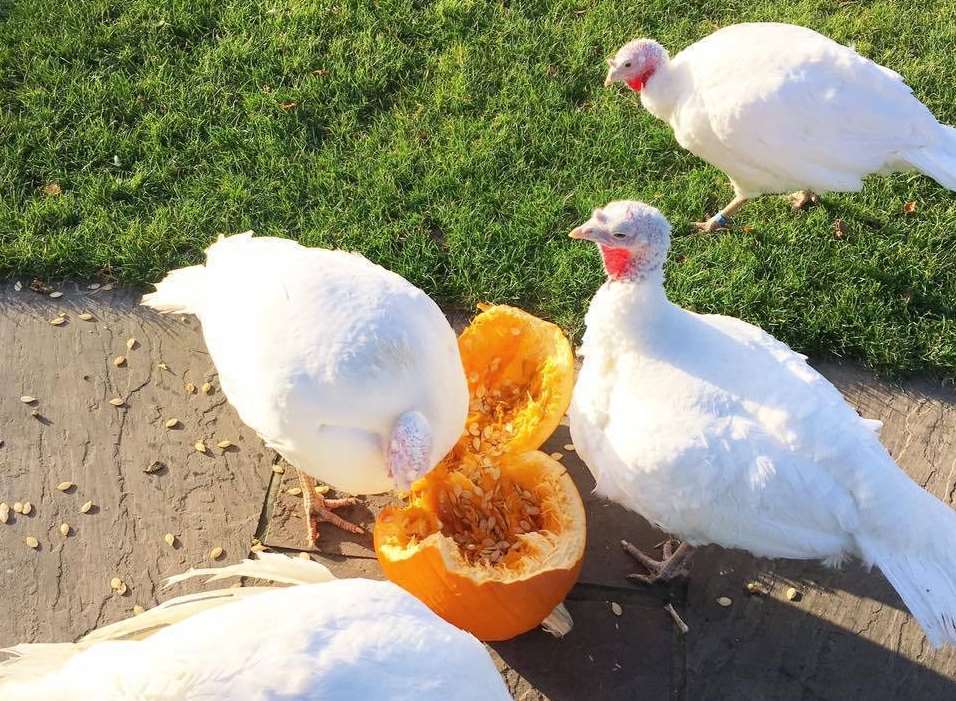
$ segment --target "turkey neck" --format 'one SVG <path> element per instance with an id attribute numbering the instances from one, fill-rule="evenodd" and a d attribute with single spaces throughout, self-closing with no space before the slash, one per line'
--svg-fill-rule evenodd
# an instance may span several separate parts
<path id="1" fill-rule="evenodd" d="M 662 265 L 645 271 L 641 275 L 615 279 L 610 277 L 598 291 L 589 308 L 586 320 L 585 349 L 593 343 L 609 352 L 613 348 L 644 346 L 661 338 L 673 317 L 676 308 L 667 299 L 663 284 L 664 278 Z"/>
<path id="2" fill-rule="evenodd" d="M 673 111 L 679 89 L 679 79 L 680 73 L 679 69 L 675 69 L 670 60 L 663 60 L 647 80 L 640 92 L 640 98 L 643 106 L 656 117 L 664 121 L 668 121 Z"/>

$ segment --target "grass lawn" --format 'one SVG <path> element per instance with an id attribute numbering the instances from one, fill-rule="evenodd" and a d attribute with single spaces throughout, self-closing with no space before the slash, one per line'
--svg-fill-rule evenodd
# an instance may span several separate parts
<path id="1" fill-rule="evenodd" d="M 725 177 L 678 147 L 668 127 L 646 114 L 631 94 L 602 87 L 605 57 L 634 35 L 656 36 L 673 53 L 720 26 L 747 20 L 783 20 L 808 25 L 899 71 L 941 120 L 956 124 L 956 3 L 851 0 L 571 2 L 248 0 L 0 0 L 0 276 L 89 277 L 106 274 L 134 284 L 155 281 L 169 268 L 195 262 L 216 234 L 246 230 L 293 237 L 306 244 L 353 248 L 407 277 L 447 304 L 469 304 L 481 300 L 518 303 L 578 331 L 587 303 L 603 277 L 595 248 L 565 238 L 593 207 L 613 198 L 642 198 L 664 210 L 680 233 L 727 202 L 731 193 Z M 924 177 L 909 175 L 873 180 L 862 194 L 825 197 L 824 206 L 795 217 L 782 198 L 767 198 L 744 209 L 737 222 L 751 231 L 676 239 L 667 276 L 672 299 L 696 310 L 736 315 L 756 323 L 805 352 L 836 352 L 890 371 L 956 370 L 956 197 Z M 838 240 L 830 227 L 834 218 L 844 218 L 849 232 Z M 906 201 L 918 203 L 914 215 L 902 214 Z M 43 192 L 53 182 L 62 194 Z"/>

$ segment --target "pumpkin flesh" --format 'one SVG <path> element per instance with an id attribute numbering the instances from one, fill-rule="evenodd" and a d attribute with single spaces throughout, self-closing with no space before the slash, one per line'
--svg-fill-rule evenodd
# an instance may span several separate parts
<path id="1" fill-rule="evenodd" d="M 447 620 L 485 640 L 508 639 L 539 624 L 561 602 L 578 577 L 585 544 L 585 515 L 580 497 L 564 466 L 536 449 L 557 426 L 568 405 L 573 379 L 573 359 L 568 342 L 558 328 L 512 307 L 487 308 L 460 337 L 459 344 L 471 394 L 471 411 L 460 441 L 440 465 L 413 486 L 408 506 L 387 508 L 377 519 L 374 534 L 376 552 L 388 578 L 407 589 Z"/>

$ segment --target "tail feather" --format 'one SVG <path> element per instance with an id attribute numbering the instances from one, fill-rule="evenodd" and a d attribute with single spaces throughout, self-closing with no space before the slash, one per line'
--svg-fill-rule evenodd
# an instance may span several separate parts
<path id="1" fill-rule="evenodd" d="M 951 191 L 956 191 L 956 128 L 946 125 L 939 125 L 943 133 L 939 144 L 933 147 L 918 149 L 906 154 L 905 160 L 920 171 Z"/>
<path id="2" fill-rule="evenodd" d="M 161 282 L 156 285 L 156 291 L 143 296 L 141 303 L 162 313 L 197 313 L 205 296 L 206 276 L 206 268 L 202 265 L 197 265 L 175 270 L 169 273 Z"/>
<path id="3" fill-rule="evenodd" d="M 924 540 L 924 545 L 901 550 L 872 540 L 860 539 L 859 543 L 865 560 L 877 566 L 897 592 L 934 647 L 947 643 L 956 645 L 956 549 L 940 547 L 930 539 Z M 949 521 L 944 521 L 940 527 L 950 526 Z"/>
<path id="4" fill-rule="evenodd" d="M 231 588 L 195 593 L 174 598 L 135 616 L 92 631 L 75 643 L 43 644 L 23 644 L 0 650 L 11 657 L 0 662 L 0 684 L 16 681 L 27 681 L 57 669 L 74 655 L 100 642 L 141 640 L 158 631 L 203 611 L 218 607 L 249 596 L 273 589 L 267 586 Z M 208 582 L 235 576 L 248 577 L 295 585 L 327 582 L 335 579 L 329 569 L 317 562 L 266 552 L 258 554 L 259 560 L 247 559 L 238 564 L 217 568 L 191 569 L 185 573 L 167 579 L 167 586 L 198 576 L 209 576 Z"/>

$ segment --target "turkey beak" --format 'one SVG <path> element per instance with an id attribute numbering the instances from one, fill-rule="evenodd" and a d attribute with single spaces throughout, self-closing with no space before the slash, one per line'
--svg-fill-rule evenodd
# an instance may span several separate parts
<path id="1" fill-rule="evenodd" d="M 595 241 L 596 231 L 586 224 L 583 224 L 571 230 L 569 237 L 573 239 Z"/>
<path id="2" fill-rule="evenodd" d="M 613 76 L 616 67 L 613 60 L 609 58 L 607 62 L 609 69 L 606 77 L 604 81 L 604 87 L 609 87 L 615 82 L 616 82 Z"/>

